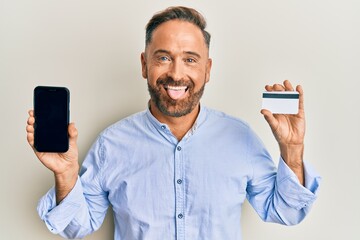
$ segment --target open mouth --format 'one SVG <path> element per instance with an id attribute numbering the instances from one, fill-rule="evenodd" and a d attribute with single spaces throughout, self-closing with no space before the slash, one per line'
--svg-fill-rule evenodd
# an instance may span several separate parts
<path id="1" fill-rule="evenodd" d="M 186 93 L 189 88 L 188 86 L 177 86 L 165 85 L 164 87 L 168 95 L 171 99 L 176 100 L 181 99 Z"/>

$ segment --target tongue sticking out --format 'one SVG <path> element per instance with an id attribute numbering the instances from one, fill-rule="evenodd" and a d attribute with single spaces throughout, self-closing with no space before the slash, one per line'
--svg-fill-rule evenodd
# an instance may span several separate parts
<path id="1" fill-rule="evenodd" d="M 182 98 L 185 94 L 186 90 L 186 87 L 183 87 L 179 88 L 169 88 L 168 87 L 167 92 L 170 98 L 174 99 L 172 100 L 177 100 Z"/>

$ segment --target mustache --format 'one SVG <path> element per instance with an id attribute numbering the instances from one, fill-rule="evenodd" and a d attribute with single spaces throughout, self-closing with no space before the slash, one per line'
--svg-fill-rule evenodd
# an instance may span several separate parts
<path id="1" fill-rule="evenodd" d="M 175 81 L 172 77 L 162 77 L 158 79 L 156 83 L 157 85 L 158 86 L 163 85 L 180 86 L 187 86 L 188 88 L 192 88 L 194 86 L 194 82 L 191 80 L 186 80 L 182 79 L 178 80 Z"/>

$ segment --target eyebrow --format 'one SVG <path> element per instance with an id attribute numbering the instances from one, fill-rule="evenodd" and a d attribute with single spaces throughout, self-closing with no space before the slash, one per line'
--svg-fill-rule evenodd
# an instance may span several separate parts
<path id="1" fill-rule="evenodd" d="M 196 52 L 192 51 L 183 51 L 183 53 L 195 56 L 198 58 L 201 58 L 201 55 Z M 163 49 L 159 49 L 155 51 L 154 54 L 155 55 L 161 53 L 163 53 L 171 55 L 171 52 L 167 50 Z"/>
<path id="2" fill-rule="evenodd" d="M 201 58 L 200 54 L 197 53 L 192 51 L 185 51 L 184 53 L 195 56 L 198 58 Z"/>
<path id="3" fill-rule="evenodd" d="M 154 54 L 155 55 L 161 53 L 170 54 L 170 51 L 168 51 L 163 49 L 159 49 L 155 51 Z"/>

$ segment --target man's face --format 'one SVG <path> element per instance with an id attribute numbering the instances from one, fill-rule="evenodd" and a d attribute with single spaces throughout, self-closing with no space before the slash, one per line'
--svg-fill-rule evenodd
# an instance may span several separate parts
<path id="1" fill-rule="evenodd" d="M 152 105 L 155 105 L 161 113 L 167 116 L 180 117 L 189 113 L 197 107 L 204 90 L 204 86 L 209 80 L 211 65 L 211 60 L 208 56 L 208 50 L 202 33 L 200 29 L 192 23 L 176 20 L 171 20 L 160 25 L 154 30 L 151 41 L 148 45 L 145 51 L 141 56 L 142 68 L 142 76 L 147 79 L 149 92 L 151 97 Z"/>

